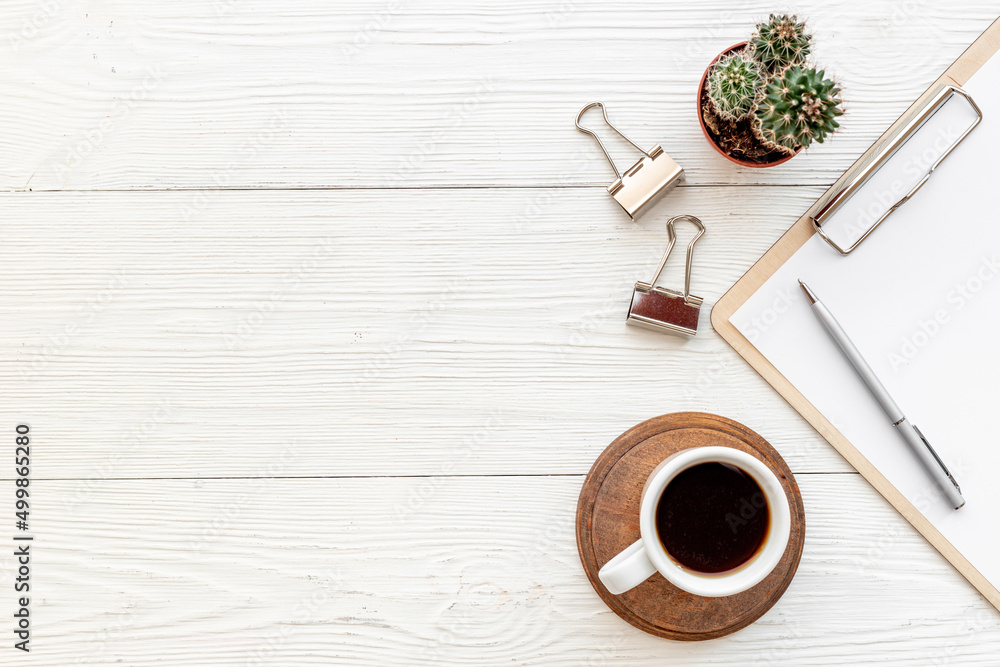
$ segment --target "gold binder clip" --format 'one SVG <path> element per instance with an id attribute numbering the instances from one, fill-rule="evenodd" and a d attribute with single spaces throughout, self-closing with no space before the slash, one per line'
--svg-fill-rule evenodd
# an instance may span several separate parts
<path id="1" fill-rule="evenodd" d="M 654 204 L 673 187 L 684 178 L 684 170 L 657 145 L 648 152 L 641 148 L 613 125 L 608 118 L 604 104 L 600 102 L 593 102 L 582 108 L 576 119 L 576 128 L 593 136 L 596 140 L 618 177 L 608 188 L 608 191 L 633 221 Z M 580 119 L 585 112 L 594 107 L 600 107 L 607 125 L 630 144 L 642 153 L 643 157 L 622 174 L 618 169 L 598 135 L 591 130 L 581 126 Z"/>
<path id="2" fill-rule="evenodd" d="M 670 241 L 650 283 L 636 282 L 627 317 L 627 323 L 669 333 L 693 337 L 697 332 L 700 310 L 704 299 L 690 294 L 690 283 L 692 268 L 694 245 L 705 232 L 705 227 L 698 218 L 688 215 L 681 215 L 671 218 L 666 224 Z M 674 223 L 679 220 L 685 220 L 694 224 L 700 230 L 688 245 L 686 257 L 685 285 L 683 293 L 654 286 L 662 272 L 676 242 Z"/>

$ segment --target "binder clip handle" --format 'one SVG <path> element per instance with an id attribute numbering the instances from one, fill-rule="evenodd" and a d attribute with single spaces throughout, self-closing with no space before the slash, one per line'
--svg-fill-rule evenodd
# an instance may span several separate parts
<path id="1" fill-rule="evenodd" d="M 678 215 L 667 221 L 666 226 L 669 239 L 667 248 L 650 283 L 650 287 L 655 285 L 666 264 L 677 239 L 674 225 L 675 221 L 688 221 L 695 225 L 698 230 L 697 234 L 690 242 L 687 247 L 684 289 L 683 296 L 686 302 L 691 302 L 690 288 L 693 260 L 693 252 L 695 244 L 705 234 L 705 228 L 702 222 L 697 217 L 689 215 Z"/>
<path id="2" fill-rule="evenodd" d="M 592 102 L 582 108 L 577 117 L 575 122 L 577 129 L 594 137 L 609 163 L 610 163 L 618 178 L 622 179 L 622 174 L 617 167 L 614 162 L 599 136 L 592 130 L 581 125 L 580 121 L 584 113 L 590 109 L 596 107 L 600 107 L 602 111 L 605 123 L 615 132 L 644 155 L 651 158 L 655 157 L 643 149 L 612 124 L 608 117 L 605 105 L 601 102 Z"/>

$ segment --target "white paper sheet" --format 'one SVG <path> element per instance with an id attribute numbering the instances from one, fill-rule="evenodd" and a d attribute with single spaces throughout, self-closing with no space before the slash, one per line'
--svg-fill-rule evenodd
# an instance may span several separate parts
<path id="1" fill-rule="evenodd" d="M 815 235 L 730 318 L 735 327 L 995 586 L 1000 587 L 1000 536 L 995 509 L 1000 506 L 1000 198 L 1000 58 L 992 58 L 964 87 L 983 110 L 983 122 L 941 165 L 921 191 L 897 211 L 852 254 L 844 258 Z M 968 504 L 959 511 L 953 511 L 809 309 L 796 280 L 802 278 L 837 317 L 910 420 L 917 424 L 957 478 Z M 913 154 L 898 163 L 894 170 L 912 169 Z M 931 144 L 940 132 L 936 127 L 928 136 Z M 866 203 L 859 199 L 851 216 Z"/>

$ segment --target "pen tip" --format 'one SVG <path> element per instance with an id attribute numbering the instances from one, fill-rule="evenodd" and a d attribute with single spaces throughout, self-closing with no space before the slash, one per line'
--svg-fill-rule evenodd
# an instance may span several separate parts
<path id="1" fill-rule="evenodd" d="M 809 300 L 810 304 L 814 304 L 818 300 L 816 296 L 808 286 L 800 279 L 798 281 L 803 291 Z"/>

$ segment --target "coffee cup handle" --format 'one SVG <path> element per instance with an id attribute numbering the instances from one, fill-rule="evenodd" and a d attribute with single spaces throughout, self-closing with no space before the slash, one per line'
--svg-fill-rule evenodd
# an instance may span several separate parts
<path id="1" fill-rule="evenodd" d="M 648 557 L 641 538 L 628 547 L 605 564 L 598 573 L 598 577 L 607 590 L 613 594 L 618 595 L 626 592 L 637 586 L 658 571 Z"/>

